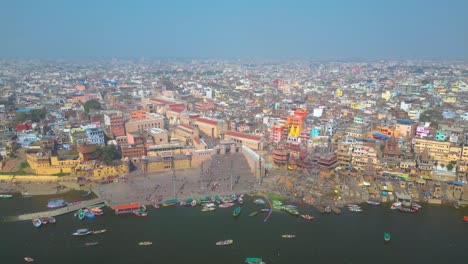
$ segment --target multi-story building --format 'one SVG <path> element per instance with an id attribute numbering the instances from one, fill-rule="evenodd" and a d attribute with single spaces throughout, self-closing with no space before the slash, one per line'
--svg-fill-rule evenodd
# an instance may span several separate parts
<path id="1" fill-rule="evenodd" d="M 263 150 L 265 141 L 263 137 L 259 136 L 242 133 L 238 132 L 228 131 L 225 134 L 224 139 L 227 140 L 231 140 L 239 144 L 244 145 L 254 150 Z"/>
<path id="2" fill-rule="evenodd" d="M 419 84 L 403 83 L 396 83 L 395 86 L 395 90 L 403 95 L 411 95 L 409 94 L 420 92 L 421 87 Z"/>
<path id="3" fill-rule="evenodd" d="M 411 120 L 399 119 L 398 118 L 397 123 L 395 129 L 395 136 L 399 137 L 400 136 L 407 138 L 411 138 L 415 136 L 416 132 L 416 129 L 418 125 L 417 123 Z"/>
<path id="4" fill-rule="evenodd" d="M 117 113 L 104 114 L 104 124 L 109 128 L 112 133 L 114 137 L 120 136 L 124 136 L 125 134 L 125 129 L 124 118 L 121 112 Z"/>
<path id="5" fill-rule="evenodd" d="M 228 127 L 227 123 L 222 120 L 203 118 L 199 117 L 201 118 L 197 118 L 193 124 L 193 126 L 197 128 L 202 132 L 213 138 L 221 138 L 228 129 Z"/>
<path id="6" fill-rule="evenodd" d="M 183 124 L 179 124 L 176 128 L 174 132 L 173 137 L 178 139 L 185 143 L 185 144 L 189 145 L 193 144 L 193 140 L 199 138 L 199 130 L 195 127 Z"/>
<path id="7" fill-rule="evenodd" d="M 126 132 L 142 132 L 147 130 L 151 128 L 164 128 L 165 126 L 165 122 L 164 117 L 158 114 L 147 113 L 146 117 L 148 117 L 146 119 L 136 120 L 127 122 L 125 125 Z"/>
<path id="8" fill-rule="evenodd" d="M 104 134 L 101 128 L 87 128 L 85 131 L 86 134 L 88 138 L 87 140 L 87 144 L 91 144 L 104 145 L 105 143 L 105 141 Z"/>

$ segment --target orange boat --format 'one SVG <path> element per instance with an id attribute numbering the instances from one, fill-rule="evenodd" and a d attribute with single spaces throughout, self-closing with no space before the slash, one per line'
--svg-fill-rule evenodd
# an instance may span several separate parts
<path id="1" fill-rule="evenodd" d="M 118 205 L 114 207 L 115 213 L 116 214 L 133 213 L 133 211 L 137 211 L 137 210 L 141 209 L 142 205 L 137 203 L 129 203 L 131 204 L 126 204 Z"/>

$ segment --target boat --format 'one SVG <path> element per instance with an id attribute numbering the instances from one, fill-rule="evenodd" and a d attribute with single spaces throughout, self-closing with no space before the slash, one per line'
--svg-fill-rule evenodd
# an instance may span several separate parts
<path id="1" fill-rule="evenodd" d="M 289 234 L 285 234 L 281 236 L 282 238 L 291 239 L 297 237 L 294 235 Z"/>
<path id="2" fill-rule="evenodd" d="M 102 209 L 98 207 L 93 207 L 89 209 L 91 210 L 89 211 L 91 211 L 96 214 L 97 213 L 98 213 L 102 212 Z"/>
<path id="3" fill-rule="evenodd" d="M 92 192 L 90 189 L 88 192 L 81 196 L 84 197 L 90 195 Z"/>
<path id="4" fill-rule="evenodd" d="M 241 212 L 241 207 L 236 207 L 233 212 L 233 216 L 235 217 L 239 215 Z"/>
<path id="5" fill-rule="evenodd" d="M 330 206 L 326 206 L 324 209 L 325 214 L 326 213 L 330 213 L 331 211 L 331 207 Z"/>
<path id="6" fill-rule="evenodd" d="M 411 213 L 415 213 L 419 210 L 412 209 L 414 208 L 401 207 L 400 206 L 399 211 L 404 212 Z"/>
<path id="7" fill-rule="evenodd" d="M 88 235 L 93 233 L 93 231 L 88 229 L 78 229 L 76 232 L 72 233 L 72 235 L 77 236 L 83 236 Z"/>
<path id="8" fill-rule="evenodd" d="M 79 204 L 83 202 L 84 201 L 73 201 L 71 202 L 66 202 L 66 205 L 69 206 Z"/>
<path id="9" fill-rule="evenodd" d="M 349 207 L 349 209 L 348 207 L 349 211 L 354 212 L 362 212 L 362 209 L 357 207 Z"/>
<path id="10" fill-rule="evenodd" d="M 165 207 L 167 207 L 175 205 L 180 203 L 180 200 L 176 198 L 174 199 L 172 199 L 164 200 L 162 204 Z"/>
<path id="11" fill-rule="evenodd" d="M 230 197 L 233 202 L 237 201 L 238 198 L 237 195 L 233 194 L 232 193 L 231 197 Z"/>
<path id="12" fill-rule="evenodd" d="M 411 205 L 412 204 L 408 201 L 403 201 L 402 204 L 403 206 L 410 207 Z"/>
<path id="13" fill-rule="evenodd" d="M 271 210 L 268 208 L 262 208 L 261 211 L 264 212 L 268 212 Z"/>
<path id="14" fill-rule="evenodd" d="M 0 194 L 0 198 L 7 199 L 9 199 L 13 197 L 13 195 L 7 194 Z"/>
<path id="15" fill-rule="evenodd" d="M 242 197 L 239 197 L 237 200 L 239 204 L 243 204 L 243 202 L 244 202 Z"/>
<path id="16" fill-rule="evenodd" d="M 395 210 L 400 208 L 402 204 L 401 202 L 396 202 L 394 203 L 393 203 L 391 207 L 390 208 L 390 209 Z"/>
<path id="17" fill-rule="evenodd" d="M 152 242 L 150 241 L 145 241 L 137 243 L 141 246 L 147 246 L 152 245 Z"/>
<path id="18" fill-rule="evenodd" d="M 89 242 L 85 243 L 85 246 L 94 246 L 99 244 L 99 242 Z"/>
<path id="19" fill-rule="evenodd" d="M 24 260 L 27 262 L 32 262 L 35 260 L 33 258 L 29 257 L 24 257 Z"/>
<path id="20" fill-rule="evenodd" d="M 299 212 L 297 210 L 290 207 L 284 207 L 283 210 L 292 215 L 299 215 Z"/>
<path id="21" fill-rule="evenodd" d="M 370 200 L 366 202 L 369 204 L 375 206 L 379 206 L 380 204 L 380 202 L 376 201 L 370 201 Z"/>
<path id="22" fill-rule="evenodd" d="M 250 264 L 265 264 L 265 262 L 263 262 L 261 258 L 253 257 L 248 257 L 247 259 L 246 257 L 245 263 Z"/>
<path id="23" fill-rule="evenodd" d="M 96 230 L 95 232 L 94 230 L 92 234 L 94 235 L 103 233 L 107 231 L 106 229 L 101 229 L 103 230 Z"/>
<path id="24" fill-rule="evenodd" d="M 62 199 L 54 199 L 56 200 L 52 200 L 48 201 L 47 207 L 50 208 L 57 208 L 66 206 L 68 204 Z"/>
<path id="25" fill-rule="evenodd" d="M 192 200 L 192 202 L 190 203 L 192 207 L 196 206 L 197 204 L 197 200 Z"/>
<path id="26" fill-rule="evenodd" d="M 142 205 L 138 203 L 132 203 L 128 204 L 124 204 L 118 205 L 114 207 L 115 213 L 116 214 L 121 214 L 132 213 L 137 210 L 141 209 Z M 145 209 L 146 211 L 146 208 Z"/>
<path id="27" fill-rule="evenodd" d="M 250 216 L 254 216 L 258 214 L 258 211 L 254 211 L 256 212 L 252 212 L 251 214 L 248 215 Z"/>
<path id="28" fill-rule="evenodd" d="M 41 226 L 42 224 L 41 220 L 38 218 L 32 220 L 33 226 L 37 227 L 37 228 Z"/>
<path id="29" fill-rule="evenodd" d="M 411 206 L 413 209 L 417 209 L 418 210 L 422 208 L 422 206 L 416 203 L 412 203 Z"/>
<path id="30" fill-rule="evenodd" d="M 95 214 L 91 211 L 87 211 L 85 214 L 86 217 L 91 219 L 95 218 Z"/>
<path id="31" fill-rule="evenodd" d="M 203 207 L 201 211 L 204 212 L 214 211 L 216 208 L 214 207 Z"/>
<path id="32" fill-rule="evenodd" d="M 222 208 L 226 208 L 230 207 L 234 205 L 234 203 L 225 203 L 221 204 L 217 207 Z"/>
<path id="33" fill-rule="evenodd" d="M 468 223 L 468 216 L 464 216 L 463 219 L 463 221 Z"/>
<path id="34" fill-rule="evenodd" d="M 258 205 L 262 205 L 266 203 L 263 199 L 255 199 L 253 203 Z"/>
<path id="35" fill-rule="evenodd" d="M 229 245 L 233 244 L 233 240 L 222 240 L 224 241 L 220 241 L 216 242 L 217 247 L 218 246 L 222 246 Z"/>
<path id="36" fill-rule="evenodd" d="M 188 204 L 184 201 L 180 201 L 179 205 L 181 206 L 185 206 Z"/>
<path id="37" fill-rule="evenodd" d="M 139 210 L 137 210 L 133 212 L 136 216 L 141 217 L 145 217 L 149 214 L 145 211 Z"/>
<path id="38" fill-rule="evenodd" d="M 46 217 L 41 217 L 43 218 L 40 218 L 43 225 L 44 223 L 44 225 L 48 223 L 48 218 Z"/>
<path id="39" fill-rule="evenodd" d="M 315 217 L 308 215 L 300 215 L 303 219 L 310 220 L 314 220 L 315 218 Z"/>
<path id="40" fill-rule="evenodd" d="M 84 219 L 86 215 L 84 211 L 82 210 L 81 210 L 78 215 L 79 220 L 83 220 Z"/>
<path id="41" fill-rule="evenodd" d="M 55 218 L 51 216 L 52 217 L 48 217 L 48 222 L 51 224 L 55 224 L 56 223 L 56 219 Z"/>
<path id="42" fill-rule="evenodd" d="M 390 233 L 384 233 L 384 240 L 385 242 L 389 242 L 391 238 Z"/>

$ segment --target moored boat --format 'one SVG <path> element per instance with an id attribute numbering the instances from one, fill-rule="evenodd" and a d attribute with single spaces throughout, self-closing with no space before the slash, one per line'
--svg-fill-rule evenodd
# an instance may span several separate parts
<path id="1" fill-rule="evenodd" d="M 96 230 L 95 232 L 94 230 L 92 234 L 94 235 L 103 233 L 107 231 L 106 229 L 101 229 L 103 230 Z"/>
<path id="2" fill-rule="evenodd" d="M 149 246 L 153 244 L 151 241 L 145 241 L 137 243 L 141 246 Z"/>
<path id="3" fill-rule="evenodd" d="M 48 222 L 48 218 L 47 217 L 43 217 L 41 218 L 40 218 L 43 225 L 47 224 Z"/>
<path id="4" fill-rule="evenodd" d="M 282 238 L 291 239 L 297 237 L 294 235 L 289 234 L 285 234 L 281 236 Z"/>
<path id="5" fill-rule="evenodd" d="M 180 200 L 176 198 L 174 199 L 172 199 L 164 200 L 162 204 L 165 207 L 167 207 L 175 205 L 180 203 Z"/>
<path id="6" fill-rule="evenodd" d="M 33 226 L 37 227 L 37 228 L 41 226 L 42 224 L 41 220 L 38 218 L 32 220 Z"/>
<path id="7" fill-rule="evenodd" d="M 233 240 L 222 240 L 224 241 L 220 241 L 216 242 L 217 247 L 218 246 L 222 246 L 229 245 L 233 244 Z"/>
<path id="8" fill-rule="evenodd" d="M 310 220 L 314 220 L 315 218 L 315 217 L 308 215 L 300 215 L 303 219 Z"/>
<path id="9" fill-rule="evenodd" d="M 292 215 L 299 215 L 299 213 L 296 209 L 289 207 L 284 207 L 283 210 Z"/>
<path id="10" fill-rule="evenodd" d="M 48 222 L 51 224 L 55 224 L 56 223 L 56 219 L 55 218 L 51 216 L 52 217 L 48 217 Z"/>
<path id="11" fill-rule="evenodd" d="M 239 215 L 241 212 L 241 207 L 236 207 L 233 212 L 233 216 L 235 217 Z"/>
<path id="12" fill-rule="evenodd" d="M 133 212 L 136 216 L 141 217 L 145 217 L 149 214 L 145 211 L 139 210 L 137 210 Z"/>
<path id="13" fill-rule="evenodd" d="M 33 258 L 29 257 L 24 257 L 24 260 L 27 262 L 32 262 L 35 260 Z"/>
<path id="14" fill-rule="evenodd" d="M 62 199 L 54 199 L 56 200 L 52 200 L 48 201 L 47 207 L 50 208 L 57 208 L 62 207 L 67 205 L 67 203 Z"/>
<path id="15" fill-rule="evenodd" d="M 384 240 L 385 242 L 389 242 L 391 238 L 390 233 L 384 233 Z"/>
<path id="16" fill-rule="evenodd" d="M 419 211 L 412 208 L 402 207 L 401 208 L 400 206 L 399 211 L 404 212 L 411 213 L 415 213 Z"/>
<path id="17" fill-rule="evenodd" d="M 234 203 L 225 203 L 221 204 L 217 207 L 222 208 L 226 208 L 230 207 L 234 205 Z"/>
<path id="18" fill-rule="evenodd" d="M 262 205 L 266 203 L 263 199 L 256 199 L 256 201 L 255 199 L 253 203 L 255 204 Z"/>
<path id="19" fill-rule="evenodd" d="M 85 246 L 94 246 L 99 244 L 99 242 L 89 242 L 85 243 Z"/>
<path id="20" fill-rule="evenodd" d="M 369 204 L 375 206 L 379 206 L 380 204 L 380 202 L 376 201 L 372 201 L 370 200 L 366 202 Z"/>
<path id="21" fill-rule="evenodd" d="M 204 207 L 200 210 L 203 212 L 206 212 L 213 211 L 217 208 L 214 207 Z"/>
<path id="22" fill-rule="evenodd" d="M 397 202 L 393 203 L 391 207 L 389 208 L 393 210 L 399 209 L 402 205 L 402 203 L 400 202 Z"/>
<path id="23" fill-rule="evenodd" d="M 0 194 L 0 198 L 7 199 L 9 199 L 13 197 L 13 195 L 7 194 Z"/>
<path id="24" fill-rule="evenodd" d="M 239 204 L 243 204 L 244 201 L 242 197 L 239 197 L 238 200 L 237 200 Z"/>
<path id="25" fill-rule="evenodd" d="M 197 200 L 192 200 L 192 202 L 190 203 L 192 207 L 196 206 L 197 204 Z"/>
<path id="26" fill-rule="evenodd" d="M 78 229 L 76 232 L 72 233 L 72 235 L 77 236 L 83 236 L 88 235 L 93 233 L 93 231 L 88 229 Z"/>
<path id="27" fill-rule="evenodd" d="M 84 211 L 81 210 L 78 215 L 78 219 L 81 220 L 83 220 L 84 219 L 86 215 Z"/>
<path id="28" fill-rule="evenodd" d="M 86 213 L 85 211 L 85 216 L 88 218 L 92 219 L 95 218 L 95 214 L 91 211 L 87 211 Z"/>
<path id="29" fill-rule="evenodd" d="M 262 208 L 261 211 L 264 212 L 269 212 L 272 211 L 268 208 Z"/>
<path id="30" fill-rule="evenodd" d="M 253 257 L 249 257 L 245 259 L 245 263 L 250 264 L 264 264 L 266 263 L 262 261 L 262 258 Z"/>
<path id="31" fill-rule="evenodd" d="M 326 206 L 324 209 L 325 214 L 326 213 L 330 213 L 332 210 L 330 206 Z"/>

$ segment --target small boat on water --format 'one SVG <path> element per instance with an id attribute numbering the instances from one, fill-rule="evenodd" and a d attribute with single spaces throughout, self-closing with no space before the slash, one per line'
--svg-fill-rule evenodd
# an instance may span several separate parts
<path id="1" fill-rule="evenodd" d="M 314 220 L 315 218 L 315 217 L 308 215 L 300 215 L 303 219 L 310 220 Z"/>
<path id="2" fill-rule="evenodd" d="M 84 201 L 79 201 L 81 200 L 77 201 L 67 202 L 66 205 L 69 206 L 79 204 L 83 202 Z"/>
<path id="3" fill-rule="evenodd" d="M 222 208 L 227 208 L 235 205 L 233 204 L 235 203 L 225 203 L 221 204 L 217 207 Z"/>
<path id="4" fill-rule="evenodd" d="M 72 233 L 72 235 L 77 236 L 83 236 L 88 235 L 93 233 L 93 231 L 88 229 L 78 229 L 76 232 Z"/>
<path id="5" fill-rule="evenodd" d="M 327 213 L 331 213 L 332 210 L 330 206 L 326 206 L 324 209 L 324 212 Z"/>
<path id="6" fill-rule="evenodd" d="M 90 190 L 88 192 L 82 195 L 84 197 L 89 195 L 93 192 Z"/>
<path id="7" fill-rule="evenodd" d="M 149 214 L 145 211 L 139 210 L 137 210 L 133 212 L 136 216 L 141 217 L 145 217 Z"/>
<path id="8" fill-rule="evenodd" d="M 468 223 L 468 216 L 464 216 L 463 219 L 464 222 Z"/>
<path id="9" fill-rule="evenodd" d="M 174 199 L 172 199 L 164 200 L 162 204 L 165 207 L 172 206 L 180 203 L 180 200 L 176 198 Z"/>
<path id="10" fill-rule="evenodd" d="M 192 207 L 196 206 L 197 204 L 197 200 L 192 200 L 192 202 L 190 203 Z"/>
<path id="11" fill-rule="evenodd" d="M 81 210 L 78 215 L 78 219 L 81 220 L 83 220 L 85 218 L 86 214 L 83 210 Z"/>
<path id="12" fill-rule="evenodd" d="M 376 201 L 372 201 L 370 200 L 366 202 L 369 204 L 375 206 L 379 206 L 380 204 L 380 202 Z"/>
<path id="13" fill-rule="evenodd" d="M 89 211 L 85 212 L 85 216 L 88 218 L 92 219 L 95 218 L 95 214 L 91 211 L 87 210 Z"/>
<path id="14" fill-rule="evenodd" d="M 258 205 L 262 205 L 266 203 L 263 199 L 255 199 L 253 203 Z"/>
<path id="15" fill-rule="evenodd" d="M 410 213 L 414 213 L 418 212 L 418 210 L 411 208 L 404 207 L 400 207 L 399 210 L 399 211 L 404 212 Z"/>
<path id="16" fill-rule="evenodd" d="M 153 244 L 151 241 L 142 241 L 144 242 L 139 242 L 138 245 L 143 246 L 149 246 Z"/>
<path id="17" fill-rule="evenodd" d="M 283 210 L 292 215 L 299 215 L 299 212 L 297 210 L 290 207 L 284 207 Z"/>
<path id="18" fill-rule="evenodd" d="M 103 230 L 96 230 L 95 232 L 94 230 L 92 234 L 94 235 L 103 233 L 107 231 L 106 229 L 101 229 Z"/>
<path id="19" fill-rule="evenodd" d="M 27 262 L 32 262 L 35 260 L 33 258 L 29 257 L 24 257 L 24 260 Z"/>
<path id="20" fill-rule="evenodd" d="M 89 242 L 85 243 L 85 246 L 94 246 L 99 244 L 99 242 Z"/>
<path id="21" fill-rule="evenodd" d="M 208 212 L 213 211 L 217 208 L 213 207 L 203 207 L 201 211 L 204 212 Z"/>
<path id="22" fill-rule="evenodd" d="M 418 210 L 422 208 L 422 206 L 416 203 L 412 203 L 411 206 L 412 208 L 417 209 L 418 209 Z"/>
<path id="23" fill-rule="evenodd" d="M 42 217 L 41 220 L 42 224 L 44 224 L 44 225 L 48 223 L 48 218 L 46 217 Z"/>
<path id="24" fill-rule="evenodd" d="M 0 198 L 7 199 L 9 199 L 13 197 L 13 195 L 7 194 L 0 194 Z"/>
<path id="25" fill-rule="evenodd" d="M 222 240 L 224 241 L 220 241 L 216 242 L 216 245 L 219 246 L 224 246 L 233 244 L 233 240 Z"/>
<path id="26" fill-rule="evenodd" d="M 48 201 L 47 207 L 50 208 L 57 208 L 66 206 L 68 204 L 62 199 L 54 199 L 56 200 L 52 200 Z"/>
<path id="27" fill-rule="evenodd" d="M 244 202 L 243 198 L 242 197 L 242 196 L 237 199 L 237 200 L 239 204 L 243 204 Z"/>
<path id="28" fill-rule="evenodd" d="M 258 214 L 258 211 L 254 211 L 256 212 L 252 212 L 251 214 L 248 215 L 250 216 L 254 216 Z"/>
<path id="29" fill-rule="evenodd" d="M 348 208 L 350 210 L 348 211 L 355 212 L 362 212 L 362 209 L 360 208 L 354 207 Z"/>
<path id="30" fill-rule="evenodd" d="M 35 226 L 37 228 L 41 226 L 42 224 L 41 220 L 38 218 L 32 220 L 33 226 Z"/>
<path id="31" fill-rule="evenodd" d="M 390 233 L 384 233 L 384 240 L 385 242 L 389 242 L 391 238 Z"/>
<path id="32" fill-rule="evenodd" d="M 261 258 L 253 257 L 249 257 L 245 259 L 245 263 L 250 264 L 265 264 L 265 262 L 263 262 Z"/>
<path id="33" fill-rule="evenodd" d="M 264 212 L 268 212 L 271 210 L 268 208 L 262 208 L 261 211 Z"/>
<path id="34" fill-rule="evenodd" d="M 297 237 L 294 235 L 289 234 L 285 234 L 280 237 L 287 239 L 291 239 Z"/>
<path id="35" fill-rule="evenodd" d="M 400 202 L 397 202 L 393 203 L 391 207 L 389 208 L 393 210 L 399 209 L 402 205 L 402 203 Z"/>
<path id="36" fill-rule="evenodd" d="M 56 222 L 56 219 L 55 218 L 51 216 L 52 217 L 48 217 L 48 223 L 53 224 L 57 223 Z"/>
<path id="37" fill-rule="evenodd" d="M 241 207 L 236 207 L 233 212 L 233 216 L 235 217 L 239 215 L 241 212 Z"/>

